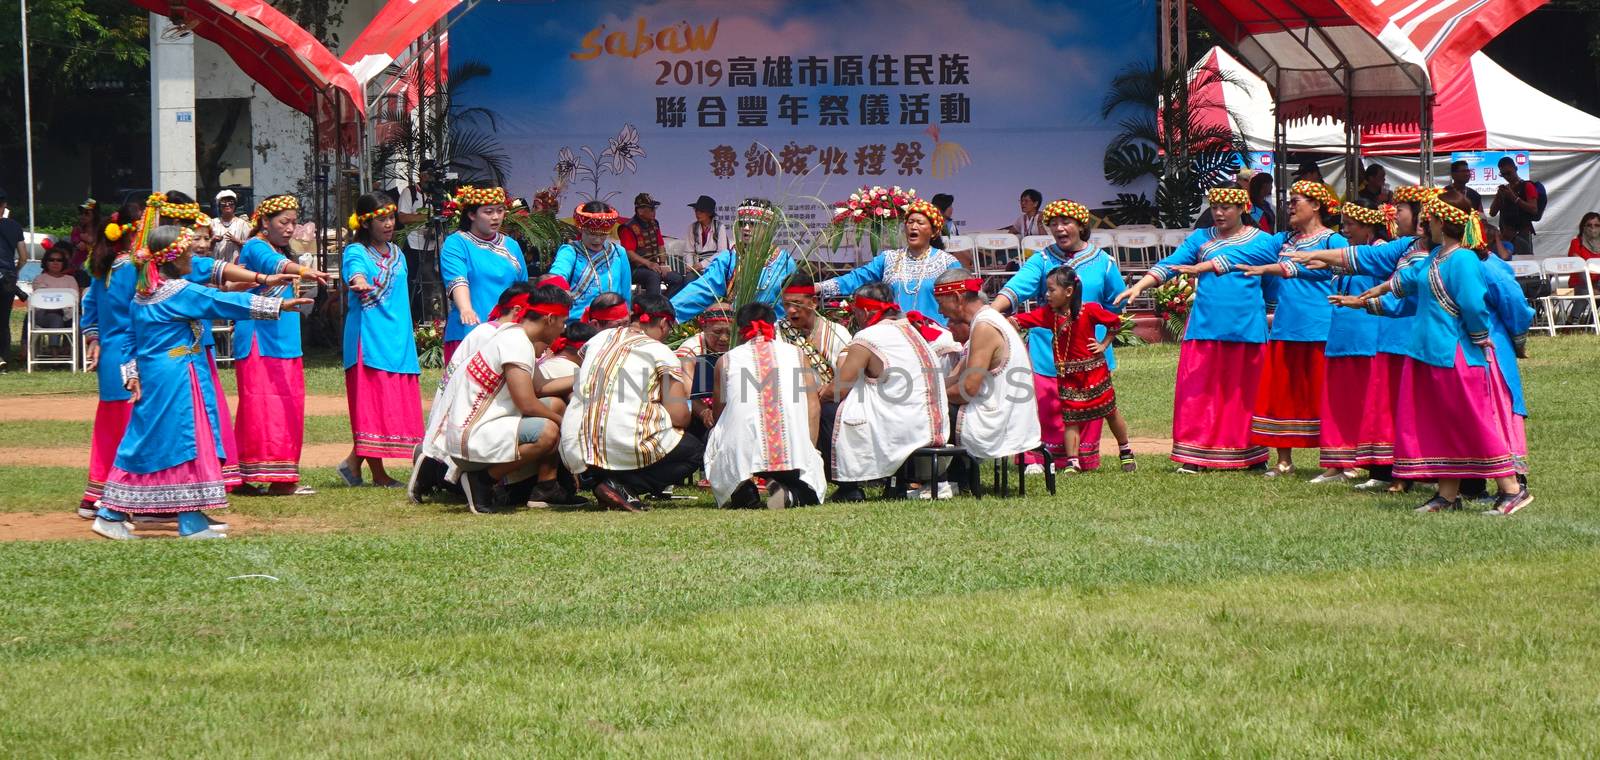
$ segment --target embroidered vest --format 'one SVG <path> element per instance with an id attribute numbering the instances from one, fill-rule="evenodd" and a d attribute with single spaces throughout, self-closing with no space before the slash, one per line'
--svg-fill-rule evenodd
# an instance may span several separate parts
<path id="1" fill-rule="evenodd" d="M 634 253 L 657 264 L 663 263 L 662 257 L 663 249 L 660 243 L 660 227 L 658 222 L 653 220 L 647 221 L 635 215 L 626 225 L 635 237 L 636 247 Z"/>

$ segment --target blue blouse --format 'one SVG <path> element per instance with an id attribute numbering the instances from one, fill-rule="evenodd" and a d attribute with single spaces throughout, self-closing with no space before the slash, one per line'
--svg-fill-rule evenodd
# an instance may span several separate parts
<path id="1" fill-rule="evenodd" d="M 82 299 L 84 339 L 95 336 L 100 344 L 100 355 L 96 370 L 100 401 L 128 401 L 132 395 L 123 385 L 121 367 L 133 357 L 132 306 L 137 284 L 137 269 L 124 255 L 115 261 L 105 279 L 94 278 Z M 193 257 L 190 272 L 184 279 L 188 281 L 219 286 L 223 268 L 222 263 L 206 257 Z M 210 338 L 209 322 L 204 322 L 202 338 Z M 203 340 L 202 346 L 211 345 Z"/>
<path id="2" fill-rule="evenodd" d="M 407 263 L 400 249 L 392 243 L 388 243 L 386 253 L 380 255 L 365 244 L 353 243 L 344 249 L 341 261 L 341 275 L 347 282 L 356 275 L 363 275 L 374 290 L 364 293 L 347 290 L 343 340 L 343 364 L 348 369 L 360 361 L 366 367 L 399 374 L 420 374 L 409 300 Z"/>
<path id="3" fill-rule="evenodd" d="M 947 269 L 962 267 L 958 260 L 943 250 L 931 248 L 923 257 L 915 258 L 908 256 L 905 249 L 886 250 L 880 253 L 867 263 L 844 275 L 817 283 L 818 295 L 822 297 L 848 297 L 863 285 L 874 282 L 881 282 L 889 286 L 895 295 L 896 304 L 905 312 L 918 311 L 941 325 L 947 324 L 947 319 L 940 313 L 933 293 L 934 281 Z"/>
<path id="4" fill-rule="evenodd" d="M 1274 313 L 1270 336 L 1272 341 L 1293 342 L 1327 342 L 1334 307 L 1326 300 L 1332 292 L 1332 274 L 1326 270 L 1309 270 L 1285 255 L 1287 251 L 1323 250 L 1348 247 L 1349 243 L 1342 235 L 1325 230 L 1313 236 L 1302 237 L 1288 233 L 1273 235 L 1280 247 L 1279 265 L 1283 277 L 1266 277 L 1262 284 L 1266 308 Z"/>
<path id="5" fill-rule="evenodd" d="M 1236 264 L 1263 265 L 1279 261 L 1279 249 L 1276 236 L 1246 226 L 1232 238 L 1218 239 L 1214 228 L 1197 229 L 1173 253 L 1156 264 L 1148 273 L 1159 282 L 1164 282 L 1176 275 L 1175 266 L 1210 262 L 1214 271 L 1201 273 L 1196 284 L 1194 303 L 1183 340 L 1213 340 L 1262 344 L 1268 336 L 1260 277 L 1228 276 Z"/>
<path id="6" fill-rule="evenodd" d="M 1513 338 L 1526 334 L 1536 313 L 1529 305 L 1510 265 L 1499 257 L 1491 254 L 1483 262 L 1487 286 L 1487 304 L 1494 317 L 1491 321 L 1490 332 L 1494 346 L 1497 366 L 1511 396 L 1514 413 L 1525 417 L 1528 415 Z"/>
<path id="7" fill-rule="evenodd" d="M 227 456 L 220 433 L 216 389 L 212 383 L 207 356 L 201 341 L 200 319 L 231 319 L 241 322 L 269 319 L 279 311 L 279 299 L 223 292 L 182 280 L 168 280 L 149 295 L 135 298 L 131 314 L 135 347 L 134 358 L 124 364 L 121 375 L 139 377 L 141 393 L 115 458 L 115 466 L 130 473 L 148 474 L 192 461 L 197 455 L 192 372 L 198 383 L 219 460 Z"/>
<path id="8" fill-rule="evenodd" d="M 236 358 L 248 358 L 257 348 L 264 357 L 290 359 L 302 357 L 301 334 L 301 315 L 292 311 L 273 321 L 259 323 L 251 319 L 236 320 L 234 330 L 234 352 Z M 267 275 L 280 274 L 292 262 L 263 238 L 255 237 L 246 242 L 239 254 L 239 264 L 252 271 Z M 268 297 L 294 298 L 295 289 L 293 284 L 275 287 L 262 286 L 251 289 L 250 294 Z"/>
<path id="9" fill-rule="evenodd" d="M 1071 266 L 1079 276 L 1082 303 L 1097 303 L 1111 311 L 1120 313 L 1123 307 L 1112 303 L 1114 299 L 1126 286 L 1115 260 L 1100 247 L 1090 244 L 1076 254 L 1069 255 L 1053 244 L 1028 258 L 999 291 L 1012 302 L 1012 312 L 1020 312 L 1025 301 L 1031 300 L 1043 303 L 1046 296 L 1046 275 L 1054 268 L 1064 265 Z M 1027 331 L 1028 350 L 1033 371 L 1041 376 L 1056 377 L 1057 371 L 1054 358 L 1053 337 L 1049 329 L 1032 328 Z M 1109 367 L 1114 370 L 1116 365 L 1113 349 L 1109 345 L 1104 353 Z M 1103 340 L 1107 332 L 1106 326 L 1096 325 L 1096 340 Z"/>
<path id="10" fill-rule="evenodd" d="M 440 252 L 441 273 L 449 306 L 443 340 L 449 342 L 461 341 L 472 327 L 462 324 L 460 312 L 451 296 L 456 288 L 469 287 L 469 301 L 480 322 L 486 320 L 504 291 L 515 283 L 527 281 L 528 277 L 523 253 L 518 242 L 503 233 L 491 241 L 481 240 L 469 232 L 457 231 L 446 238 Z"/>
<path id="11" fill-rule="evenodd" d="M 618 293 L 631 308 L 632 285 L 631 264 L 626 252 L 619 244 L 608 242 L 606 248 L 598 253 L 591 253 L 580 243 L 568 243 L 558 248 L 548 274 L 565 278 L 575 301 L 567 321 L 571 323 L 579 320 L 595 298 L 603 292 Z"/>
<path id="12" fill-rule="evenodd" d="M 1469 366 L 1486 367 L 1485 353 L 1479 343 L 1489 342 L 1491 316 L 1487 303 L 1487 280 L 1484 268 L 1473 251 L 1461 247 L 1442 257 L 1436 247 L 1424 265 L 1411 266 L 1397 272 L 1391 279 L 1394 296 L 1409 301 L 1415 312 L 1409 355 L 1414 359 L 1437 367 L 1453 367 L 1457 350 L 1461 352 Z"/>
<path id="13" fill-rule="evenodd" d="M 732 284 L 738 256 L 734 251 L 723 251 L 715 256 L 699 277 L 685 285 L 671 300 L 678 323 L 690 322 L 713 303 L 728 300 L 728 292 Z M 757 301 L 773 305 L 780 319 L 785 315 L 781 299 L 782 288 L 797 268 L 797 263 L 789 252 L 779 248 L 762 270 L 756 296 Z"/>

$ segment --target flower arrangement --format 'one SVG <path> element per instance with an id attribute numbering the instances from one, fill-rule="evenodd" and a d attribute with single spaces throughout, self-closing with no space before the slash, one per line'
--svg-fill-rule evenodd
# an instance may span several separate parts
<path id="1" fill-rule="evenodd" d="M 417 325 L 414 332 L 414 337 L 418 352 L 419 364 L 425 368 L 439 368 L 443 366 L 443 347 L 444 323 L 440 320 L 433 320 Z"/>
<path id="2" fill-rule="evenodd" d="M 609 202 L 619 191 L 613 191 L 602 194 L 600 181 L 602 176 L 609 174 L 619 177 L 637 172 L 637 160 L 646 157 L 636 126 L 626 123 L 616 136 L 608 139 L 608 146 L 597 155 L 588 145 L 580 146 L 579 151 L 587 158 L 581 158 L 569 147 L 560 147 L 554 169 L 558 184 L 563 185 L 569 181 L 587 181 L 591 187 L 589 193 L 578 193 L 585 201 L 601 200 Z"/>
<path id="3" fill-rule="evenodd" d="M 828 232 L 828 242 L 835 251 L 845 242 L 856 242 L 865 237 L 874 252 L 899 245 L 903 234 L 900 224 L 907 207 L 918 199 L 915 189 L 896 186 L 891 187 L 875 186 L 863 186 L 846 199 L 832 204 L 833 212 L 832 224 Z"/>
<path id="4" fill-rule="evenodd" d="M 1193 305 L 1195 294 L 1195 283 L 1188 275 L 1180 275 L 1161 284 L 1151 292 L 1154 315 L 1162 321 L 1169 335 L 1176 339 L 1183 335 Z"/>

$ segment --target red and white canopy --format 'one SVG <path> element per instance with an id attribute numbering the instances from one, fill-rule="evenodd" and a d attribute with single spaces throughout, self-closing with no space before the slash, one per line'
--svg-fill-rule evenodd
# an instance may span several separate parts
<path id="1" fill-rule="evenodd" d="M 1475 53 L 1453 79 L 1439 88 L 1434 107 L 1434 150 L 1441 152 L 1489 150 L 1533 150 L 1591 152 L 1599 150 L 1600 118 L 1564 104 L 1516 78 L 1482 53 Z M 1222 49 L 1213 49 L 1191 71 L 1191 103 L 1199 104 L 1202 123 L 1226 126 L 1256 150 L 1273 150 L 1273 102 L 1264 82 Z M 1419 132 L 1415 124 L 1372 124 L 1362 128 L 1362 153 L 1366 155 L 1414 155 L 1421 152 Z M 1337 119 L 1324 119 L 1294 123 L 1287 129 L 1289 150 L 1338 153 L 1344 151 L 1344 124 Z M 1218 76 L 1199 76 L 1206 68 L 1218 72 Z"/>

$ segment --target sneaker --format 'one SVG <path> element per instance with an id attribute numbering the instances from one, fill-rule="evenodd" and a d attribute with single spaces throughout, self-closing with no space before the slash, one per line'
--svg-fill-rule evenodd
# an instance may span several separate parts
<path id="1" fill-rule="evenodd" d="M 538 482 L 527 495 L 527 507 L 532 508 L 566 508 L 579 507 L 588 505 L 589 501 L 574 492 L 570 491 L 557 480 Z"/>
<path id="2" fill-rule="evenodd" d="M 93 532 L 106 538 L 116 540 L 133 540 L 141 538 L 134 533 L 126 520 L 113 521 L 97 516 L 92 525 Z"/>
<path id="3" fill-rule="evenodd" d="M 867 498 L 865 492 L 859 485 L 853 484 L 846 484 L 840 486 L 833 495 L 832 500 L 838 502 L 864 502 Z"/>
<path id="4" fill-rule="evenodd" d="M 755 508 L 761 501 L 760 491 L 754 482 L 747 480 L 738 485 L 730 495 L 726 508 L 733 509 L 748 509 Z"/>
<path id="5" fill-rule="evenodd" d="M 1349 479 L 1350 475 L 1342 471 L 1331 475 L 1326 473 L 1320 473 L 1309 480 L 1310 483 L 1317 484 L 1339 483 Z"/>
<path id="6" fill-rule="evenodd" d="M 415 461 L 407 484 L 408 497 L 412 503 L 421 504 L 426 497 L 433 493 L 443 480 L 447 469 L 445 464 L 433 458 L 419 456 Z"/>
<path id="7" fill-rule="evenodd" d="M 1131 473 L 1136 471 L 1137 467 L 1137 463 L 1134 454 L 1131 452 L 1119 452 L 1119 459 L 1121 471 L 1125 473 Z"/>
<path id="8" fill-rule="evenodd" d="M 355 487 L 363 485 L 363 479 L 361 475 L 350 467 L 347 461 L 341 461 L 336 467 L 336 473 L 347 486 Z"/>
<path id="9" fill-rule="evenodd" d="M 1365 491 L 1381 491 L 1386 489 L 1392 484 L 1388 481 L 1373 478 L 1365 481 L 1354 486 L 1354 490 Z"/>
<path id="10" fill-rule="evenodd" d="M 209 529 L 219 532 L 224 533 L 228 532 L 229 526 L 227 522 L 214 519 L 207 515 L 202 515 L 206 520 Z"/>
<path id="11" fill-rule="evenodd" d="M 922 500 L 932 500 L 937 499 L 942 500 L 955 498 L 955 488 L 953 483 L 945 482 L 939 482 L 936 486 L 932 485 L 925 486 L 917 491 L 918 498 Z"/>
<path id="12" fill-rule="evenodd" d="M 208 528 L 189 534 L 180 536 L 180 539 L 191 540 L 224 539 L 228 537 L 226 533 L 221 532 L 208 527 Z"/>
<path id="13" fill-rule="evenodd" d="M 1493 516 L 1511 516 L 1534 501 L 1528 489 L 1524 488 L 1515 494 L 1502 494 L 1496 500 L 1494 508 L 1483 512 L 1483 514 Z"/>
<path id="14" fill-rule="evenodd" d="M 495 502 L 495 493 L 496 483 L 483 471 L 475 471 L 462 474 L 460 481 L 466 496 L 469 510 L 477 514 L 495 514 L 500 512 Z"/>
<path id="15" fill-rule="evenodd" d="M 1462 501 L 1459 497 L 1453 500 L 1447 500 L 1442 497 L 1436 495 L 1421 506 L 1413 510 L 1418 513 L 1434 513 L 1444 511 L 1459 511 L 1462 507 Z"/>
<path id="16" fill-rule="evenodd" d="M 648 507 L 623 486 L 608 478 L 597 483 L 593 489 L 598 502 L 601 507 L 608 510 L 617 510 L 635 513 L 649 511 Z"/>
<path id="17" fill-rule="evenodd" d="M 1023 475 L 1034 475 L 1041 476 L 1045 474 L 1045 470 L 1042 464 L 1035 463 L 1026 465 L 1023 471 Z"/>
<path id="18" fill-rule="evenodd" d="M 93 520 L 96 516 L 96 509 L 92 507 L 84 506 L 77 507 L 77 516 L 82 519 L 87 520 Z"/>
<path id="19" fill-rule="evenodd" d="M 1175 474 L 1190 475 L 1195 475 L 1199 474 L 1204 470 L 1201 467 L 1189 464 L 1183 464 L 1174 470 Z"/>

